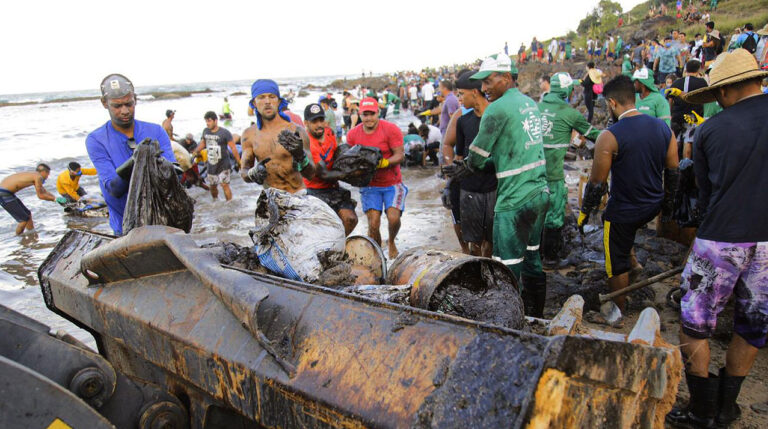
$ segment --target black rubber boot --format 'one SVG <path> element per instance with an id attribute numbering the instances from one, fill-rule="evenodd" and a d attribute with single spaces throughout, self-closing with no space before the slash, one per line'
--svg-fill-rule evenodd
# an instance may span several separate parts
<path id="1" fill-rule="evenodd" d="M 740 391 L 742 383 L 745 377 L 727 376 L 725 368 L 721 368 L 719 372 L 718 411 L 716 418 L 716 424 L 718 428 L 729 428 L 730 424 L 741 417 L 741 410 L 736 401 Z"/>
<path id="2" fill-rule="evenodd" d="M 713 374 L 709 374 L 709 378 L 705 378 L 692 375 L 686 371 L 686 380 L 690 394 L 690 398 L 688 406 L 684 408 L 674 408 L 666 416 L 665 421 L 675 427 L 688 428 L 702 428 L 706 429 L 715 428 L 715 418 L 717 410 L 719 378 Z"/>
<path id="3" fill-rule="evenodd" d="M 525 315 L 542 319 L 546 295 L 546 277 L 536 277 L 522 276 L 522 292 L 521 296 L 523 301 Z"/>

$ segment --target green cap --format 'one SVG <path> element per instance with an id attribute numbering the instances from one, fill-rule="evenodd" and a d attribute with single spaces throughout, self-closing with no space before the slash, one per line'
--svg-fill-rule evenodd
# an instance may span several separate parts
<path id="1" fill-rule="evenodd" d="M 566 72 L 559 72 L 552 75 L 550 79 L 550 93 L 557 94 L 561 96 L 562 98 L 566 98 L 572 91 L 574 82 L 571 76 Z"/>
<path id="2" fill-rule="evenodd" d="M 655 85 L 653 76 L 647 67 L 644 67 L 634 72 L 632 79 L 634 81 L 640 81 L 644 85 L 652 92 L 659 92 L 657 87 Z"/>
<path id="3" fill-rule="evenodd" d="M 512 74 L 518 74 L 518 70 L 516 66 L 512 61 L 510 57 L 503 53 L 499 53 L 490 56 L 484 59 L 478 72 L 472 75 L 469 79 L 480 80 L 484 79 L 496 71 L 501 73 L 508 72 Z"/>

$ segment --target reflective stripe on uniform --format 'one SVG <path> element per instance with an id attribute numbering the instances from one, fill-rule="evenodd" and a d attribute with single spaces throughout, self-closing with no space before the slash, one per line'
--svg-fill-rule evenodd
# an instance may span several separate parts
<path id="1" fill-rule="evenodd" d="M 486 158 L 490 157 L 490 153 L 480 148 L 473 144 L 474 145 L 470 145 L 469 150 L 470 150 Z"/>
<path id="2" fill-rule="evenodd" d="M 493 256 L 493 259 L 499 261 L 505 265 L 513 265 L 521 263 L 524 261 L 524 258 L 510 259 L 502 259 L 499 257 Z"/>
<path id="3" fill-rule="evenodd" d="M 541 245 L 537 245 L 533 246 L 528 246 L 525 248 L 529 251 L 535 251 L 539 250 L 540 246 Z"/>
<path id="4" fill-rule="evenodd" d="M 542 166 L 544 166 L 546 161 L 542 159 L 542 160 L 529 164 L 523 166 L 519 168 L 496 173 L 496 177 L 500 179 L 503 178 L 517 175 L 529 170 Z"/>
<path id="5" fill-rule="evenodd" d="M 605 261 L 605 267 L 608 278 L 612 278 L 612 268 L 610 254 L 609 238 L 610 228 L 610 221 L 604 221 L 604 235 L 603 239 L 604 243 Z"/>
<path id="6" fill-rule="evenodd" d="M 563 144 L 544 144 L 543 147 L 552 149 L 555 148 L 562 148 L 569 147 L 570 145 L 570 143 L 565 143 Z"/>
<path id="7" fill-rule="evenodd" d="M 585 136 L 589 134 L 593 129 L 594 127 L 590 125 L 590 126 L 586 132 L 582 134 Z"/>

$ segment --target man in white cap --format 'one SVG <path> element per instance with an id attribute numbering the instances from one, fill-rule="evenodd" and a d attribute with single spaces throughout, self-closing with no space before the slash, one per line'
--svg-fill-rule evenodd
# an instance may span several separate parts
<path id="1" fill-rule="evenodd" d="M 109 224 L 116 235 L 122 235 L 123 214 L 127 200 L 127 195 L 133 167 L 133 152 L 139 142 L 147 138 L 158 141 L 163 157 L 171 162 L 176 162 L 168 135 L 160 125 L 134 120 L 135 108 L 137 100 L 132 82 L 121 74 L 111 74 L 104 78 L 100 86 L 102 106 L 110 113 L 110 120 L 89 134 L 86 139 L 86 148 L 90 159 L 98 173 L 100 187 L 109 211 Z"/>
<path id="2" fill-rule="evenodd" d="M 493 241 L 493 257 L 508 266 L 517 277 L 522 277 L 522 295 L 526 314 L 542 318 L 546 291 L 546 279 L 542 266 L 539 251 L 542 230 L 549 202 L 549 193 L 546 183 L 546 172 L 542 138 L 542 120 L 537 104 L 518 90 L 516 84 L 518 71 L 507 55 L 501 53 L 485 58 L 478 72 L 469 78 L 482 81 L 482 90 L 491 102 L 483 113 L 477 135 L 471 145 L 465 163 L 453 168 L 447 168 L 447 175 L 461 176 L 451 169 L 463 169 L 465 165 L 475 171 L 482 171 L 494 164 L 498 181 L 496 204 L 494 210 Z"/>
<path id="3" fill-rule="evenodd" d="M 768 332 L 768 224 L 764 220 L 768 207 L 768 123 L 765 119 L 768 111 L 768 95 L 761 93 L 760 82 L 768 73 L 760 70 L 754 57 L 743 48 L 717 56 L 710 73 L 710 85 L 684 95 L 683 100 L 694 105 L 716 101 L 724 110 L 703 123 L 695 132 L 693 152 L 694 170 L 699 188 L 699 206 L 701 222 L 681 280 L 682 291 L 680 344 L 686 363 L 686 380 L 691 393 L 689 405 L 682 409 L 674 409 L 667 417 L 668 422 L 699 427 L 726 427 L 740 416 L 741 412 L 736 402 L 742 382 L 751 369 L 759 349 L 765 346 Z M 718 315 L 733 295 L 734 301 L 734 334 L 726 354 L 725 365 L 717 376 L 709 373 L 710 355 L 708 340 L 715 331 Z"/>

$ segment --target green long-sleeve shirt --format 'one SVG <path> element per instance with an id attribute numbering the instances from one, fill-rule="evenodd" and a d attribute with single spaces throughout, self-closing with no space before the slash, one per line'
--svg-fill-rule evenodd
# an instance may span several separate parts
<path id="1" fill-rule="evenodd" d="M 495 212 L 514 210 L 519 207 L 546 187 L 546 176 L 545 161 L 542 140 L 542 120 L 537 104 L 514 87 L 504 93 L 502 97 L 489 104 L 482 116 L 478 133 L 469 148 L 468 163 L 473 170 L 484 170 L 489 162 L 495 165 L 498 182 Z"/>
<path id="2" fill-rule="evenodd" d="M 543 146 L 546 163 L 546 171 L 547 181 L 553 181 L 564 180 L 564 158 L 570 144 L 572 130 L 576 130 L 592 141 L 596 140 L 601 131 L 595 128 L 584 118 L 580 112 L 568 105 L 558 94 L 550 93 L 544 97 L 543 101 L 538 106 L 541 113 Z"/>
<path id="3" fill-rule="evenodd" d="M 659 92 L 651 92 L 648 96 L 643 99 L 641 99 L 639 94 L 636 94 L 636 107 L 639 112 L 661 119 L 669 126 L 671 126 L 671 115 L 669 103 Z"/>

